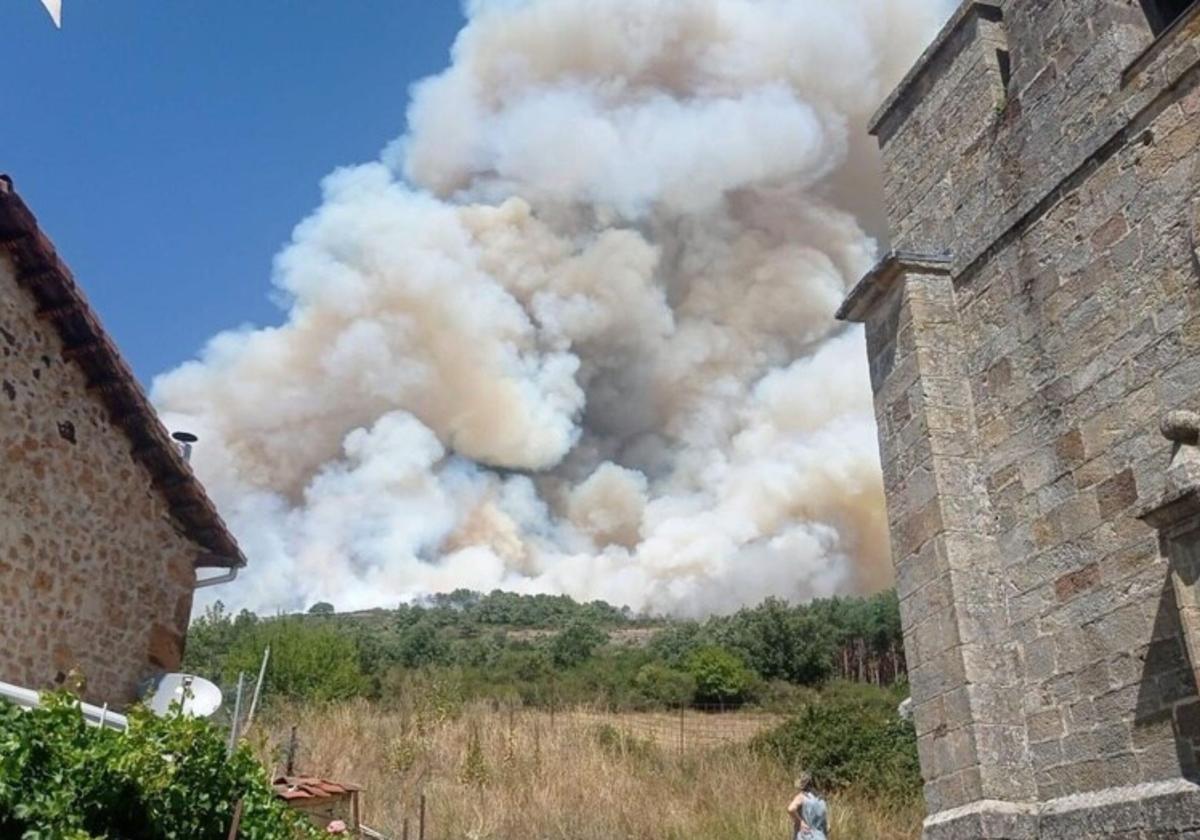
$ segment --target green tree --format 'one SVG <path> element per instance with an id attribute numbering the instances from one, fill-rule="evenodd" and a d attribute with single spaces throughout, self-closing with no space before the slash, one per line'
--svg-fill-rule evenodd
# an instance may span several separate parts
<path id="1" fill-rule="evenodd" d="M 650 663 L 639 669 L 634 680 L 638 692 L 653 704 L 673 708 L 684 707 L 692 704 L 696 694 L 696 680 L 691 674 L 670 668 L 658 663 Z"/>
<path id="2" fill-rule="evenodd" d="M 254 613 L 244 609 L 235 617 L 230 616 L 222 602 L 219 600 L 205 610 L 204 614 L 193 622 L 189 629 L 183 667 L 185 671 L 214 679 L 222 679 L 225 662 L 230 651 L 242 636 L 253 630 L 260 620 Z"/>
<path id="3" fill-rule="evenodd" d="M 448 644 L 433 624 L 429 621 L 423 620 L 409 627 L 402 635 L 398 649 L 398 661 L 408 668 L 417 668 L 437 664 L 447 664 L 450 659 L 450 649 Z"/>
<path id="4" fill-rule="evenodd" d="M 590 658 L 596 649 L 607 641 L 607 634 L 591 622 L 583 619 L 577 619 L 554 637 L 550 644 L 550 655 L 555 665 L 566 669 L 580 664 Z"/>
<path id="5" fill-rule="evenodd" d="M 551 678 L 554 674 L 554 665 L 546 653 L 540 650 L 513 650 L 507 652 L 501 657 L 500 668 L 509 674 L 514 681 L 530 683 Z"/>
<path id="6" fill-rule="evenodd" d="M 683 622 L 672 622 L 660 630 L 651 638 L 648 647 L 653 655 L 672 667 L 679 668 L 684 666 L 690 656 L 706 643 L 704 631 L 699 622 L 685 621 Z"/>
<path id="7" fill-rule="evenodd" d="M 302 700 L 325 701 L 349 698 L 364 693 L 369 684 L 360 667 L 359 654 L 353 638 L 331 623 L 306 621 L 302 618 L 280 618 L 257 623 L 240 634 L 233 645 L 222 667 L 223 682 L 231 685 L 239 671 L 252 676 L 257 674 L 265 648 L 271 648 L 265 691 L 268 697 L 284 697 Z"/>
<path id="8" fill-rule="evenodd" d="M 331 615 L 335 614 L 335 609 L 333 604 L 324 601 L 320 601 L 312 605 L 308 611 L 309 615 Z"/>
<path id="9" fill-rule="evenodd" d="M 720 647 L 710 646 L 699 649 L 689 657 L 686 670 L 696 682 L 695 699 L 698 704 L 738 704 L 746 700 L 754 683 L 754 675 L 737 655 Z"/>
<path id="10" fill-rule="evenodd" d="M 817 684 L 828 678 L 832 672 L 834 648 L 833 636 L 829 626 L 805 607 L 794 608 L 777 598 L 768 598 L 756 608 L 739 610 L 725 625 L 720 634 L 727 645 L 743 654 L 750 665 L 762 678 L 784 680 L 800 684 Z"/>

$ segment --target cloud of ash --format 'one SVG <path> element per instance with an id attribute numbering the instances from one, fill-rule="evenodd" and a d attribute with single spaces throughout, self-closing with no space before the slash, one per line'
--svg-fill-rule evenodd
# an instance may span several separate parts
<path id="1" fill-rule="evenodd" d="M 476 0 L 455 45 L 450 68 L 414 88 L 407 133 L 376 162 L 338 170 L 324 181 L 324 201 L 276 259 L 274 281 L 289 307 L 282 326 L 222 332 L 194 361 L 158 378 L 153 393 L 168 425 L 200 434 L 194 464 L 252 560 L 239 583 L 205 593 L 260 610 L 294 609 L 323 598 L 349 610 L 459 587 L 556 592 L 692 616 L 727 610 L 772 594 L 796 599 L 877 588 L 890 579 L 884 507 L 861 335 L 837 326 L 831 316 L 849 286 L 872 262 L 881 225 L 874 143 L 864 122 L 926 42 L 944 9 L 936 0 Z"/>

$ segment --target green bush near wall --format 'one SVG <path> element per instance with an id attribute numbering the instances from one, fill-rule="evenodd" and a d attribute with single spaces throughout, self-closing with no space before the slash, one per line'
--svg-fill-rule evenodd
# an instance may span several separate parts
<path id="1" fill-rule="evenodd" d="M 898 716 L 897 705 L 904 695 L 903 689 L 885 690 L 871 686 L 835 682 L 779 726 L 756 739 L 753 748 L 780 761 L 795 772 L 805 771 L 811 774 L 818 790 L 829 792 L 851 789 L 857 792 L 899 802 L 912 802 L 920 797 L 922 785 L 913 725 Z"/>
<path id="2" fill-rule="evenodd" d="M 293 840 L 316 836 L 311 827 L 274 797 L 267 773 L 244 744 L 229 757 L 224 736 L 206 720 L 175 716 L 162 719 L 141 708 L 130 711 L 128 732 L 88 726 L 72 695 L 61 693 L 45 696 L 42 707 L 28 711 L 0 700 L 0 837 L 32 840 L 226 840 L 237 802 L 242 803 L 239 837 L 245 840 Z"/>

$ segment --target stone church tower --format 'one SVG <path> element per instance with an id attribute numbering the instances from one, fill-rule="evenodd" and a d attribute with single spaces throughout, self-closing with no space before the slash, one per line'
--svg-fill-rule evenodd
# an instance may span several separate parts
<path id="1" fill-rule="evenodd" d="M 1200 605 L 1195 588 L 1200 555 L 1200 416 L 1200 388 L 1200 3 L 1182 0 L 976 0 L 963 4 L 872 121 L 884 159 L 886 202 L 894 251 L 851 292 L 838 317 L 865 324 L 926 800 L 928 838 L 1200 837 L 1200 714 L 1196 670 L 1200 663 Z"/>

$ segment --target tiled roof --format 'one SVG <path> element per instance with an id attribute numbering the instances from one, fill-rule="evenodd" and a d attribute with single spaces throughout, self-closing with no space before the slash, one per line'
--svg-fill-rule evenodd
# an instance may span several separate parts
<path id="1" fill-rule="evenodd" d="M 189 466 L 168 434 L 139 383 L 102 326 L 67 267 L 6 175 L 0 175 L 0 248 L 12 261 L 18 283 L 37 301 L 37 317 L 54 327 L 62 341 L 64 357 L 78 365 L 86 376 L 87 388 L 105 404 L 112 422 L 129 437 L 132 457 L 144 465 L 183 534 L 203 549 L 196 558 L 197 567 L 245 566 L 245 559 L 236 542 Z"/>
<path id="2" fill-rule="evenodd" d="M 359 786 L 346 783 L 337 783 L 315 777 L 280 776 L 274 780 L 273 785 L 277 797 L 288 801 L 302 799 L 316 799 L 327 798 L 355 792 L 361 790 Z"/>

